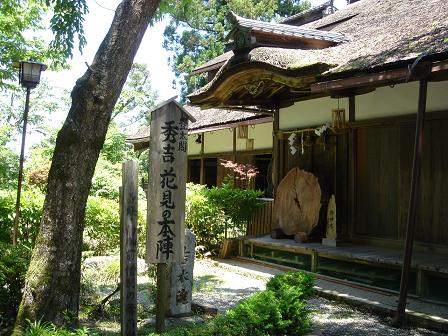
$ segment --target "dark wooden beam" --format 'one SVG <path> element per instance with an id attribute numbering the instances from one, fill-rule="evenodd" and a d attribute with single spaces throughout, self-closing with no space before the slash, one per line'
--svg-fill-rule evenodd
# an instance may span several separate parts
<path id="1" fill-rule="evenodd" d="M 279 167 L 280 169 L 279 162 L 279 111 L 278 107 L 275 111 L 274 115 L 273 126 L 273 143 L 272 166 L 272 172 L 273 192 L 274 198 L 276 197 L 278 184 L 279 184 Z"/>
<path id="2" fill-rule="evenodd" d="M 200 153 L 201 157 L 200 158 L 201 162 L 200 169 L 200 184 L 203 185 L 205 184 L 205 161 L 204 157 L 205 139 L 205 132 L 202 132 L 201 135 L 201 148 Z"/>
<path id="3" fill-rule="evenodd" d="M 426 69 L 427 65 L 428 64 L 423 63 L 416 65 L 412 72 L 412 77 L 409 79 L 410 68 L 406 67 L 379 72 L 360 76 L 334 80 L 311 84 L 311 92 L 316 93 L 339 91 L 343 91 L 350 88 L 369 87 L 376 87 L 391 84 L 401 83 L 410 80 L 416 80 L 428 76 Z M 430 76 L 435 76 L 448 71 L 448 61 L 442 61 L 431 64 Z"/>
<path id="4" fill-rule="evenodd" d="M 350 129 L 349 133 L 348 152 L 348 201 L 349 199 L 348 210 L 349 217 L 348 226 L 348 235 L 351 236 L 354 234 L 355 223 L 356 217 L 356 176 L 357 172 L 356 163 L 357 143 L 356 130 Z M 355 96 L 349 96 L 349 123 L 353 123 L 356 119 Z"/>
<path id="5" fill-rule="evenodd" d="M 411 187 L 407 223 L 406 237 L 400 287 L 399 299 L 394 324 L 399 327 L 403 327 L 406 325 L 405 312 L 408 290 L 408 286 L 412 257 L 413 247 L 415 232 L 417 209 L 418 204 L 419 184 L 422 152 L 423 150 L 423 141 L 424 121 L 426 109 L 427 87 L 427 79 L 422 79 L 419 84 L 419 96 L 415 135 L 413 164 L 412 168 Z"/>
<path id="6" fill-rule="evenodd" d="M 237 160 L 237 149 L 236 142 L 237 144 L 236 138 L 237 140 L 237 127 L 234 127 L 233 130 L 232 134 L 233 136 L 232 155 L 232 160 L 235 164 Z M 236 186 L 236 174 L 234 170 L 233 173 L 233 185 Z"/>

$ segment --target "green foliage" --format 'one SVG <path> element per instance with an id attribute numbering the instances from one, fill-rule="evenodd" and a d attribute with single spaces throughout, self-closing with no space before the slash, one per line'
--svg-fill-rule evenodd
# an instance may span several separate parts
<path id="1" fill-rule="evenodd" d="M 169 336 L 219 336 L 223 335 L 230 336 L 250 335 L 257 336 L 280 335 L 304 335 L 310 327 L 311 319 L 310 320 L 311 311 L 305 300 L 311 296 L 314 282 L 314 276 L 298 272 L 277 275 L 268 282 L 267 289 L 263 292 L 258 293 L 242 301 L 239 305 L 214 319 L 202 325 L 192 326 L 185 328 L 179 328 L 168 331 L 162 335 Z"/>
<path id="2" fill-rule="evenodd" d="M 230 10 L 244 17 L 268 21 L 295 14 L 310 7 L 310 3 L 306 0 L 232 0 L 228 1 L 216 0 L 207 1 L 201 0 L 164 0 L 160 6 L 160 12 L 170 14 L 171 21 L 164 31 L 164 48 L 174 53 L 174 57 L 169 61 L 181 87 L 182 98 L 205 84 L 207 79 L 203 74 L 199 76 L 188 76 L 193 69 L 224 52 L 224 43 L 225 35 L 230 29 L 230 24 L 227 18 Z"/>
<path id="3" fill-rule="evenodd" d="M 230 231 L 233 236 L 241 234 L 244 230 L 247 223 L 254 211 L 259 205 L 257 198 L 261 196 L 260 191 L 238 189 L 228 185 L 221 187 L 214 187 L 209 189 L 205 186 L 188 183 L 186 197 L 186 211 L 185 220 L 186 226 L 195 233 L 198 246 L 203 246 L 207 252 L 217 253 L 221 242 L 225 235 L 226 229 Z"/>
<path id="4" fill-rule="evenodd" d="M 9 141 L 11 134 L 11 128 L 7 126 L 0 126 L 0 185 L 4 188 L 12 188 L 17 186 L 18 175 L 19 157 L 10 149 L 6 145 Z"/>
<path id="5" fill-rule="evenodd" d="M 56 327 L 54 324 L 48 322 L 38 321 L 31 321 L 27 320 L 28 325 L 23 333 L 23 336 L 98 336 L 98 334 L 92 331 L 87 328 L 82 328 L 70 330 Z"/>
<path id="6" fill-rule="evenodd" d="M 120 230 L 119 215 L 119 206 L 118 202 L 100 197 L 94 196 L 90 196 L 87 202 L 85 219 L 84 242 L 88 250 L 95 251 L 95 255 L 102 255 L 109 251 L 119 248 L 119 244 L 120 238 L 119 234 Z"/>
<path id="7" fill-rule="evenodd" d="M 196 245 L 200 246 L 204 246 L 205 250 L 210 252 L 217 253 L 221 242 L 224 237 L 226 223 L 229 224 L 229 219 L 219 207 L 211 203 L 207 197 L 207 188 L 202 185 L 198 185 L 191 183 L 187 183 L 186 202 L 186 208 L 185 219 L 186 227 L 192 230 L 196 237 Z"/>
<path id="8" fill-rule="evenodd" d="M 231 229 L 235 229 L 243 232 L 248 222 L 251 218 L 255 210 L 262 204 L 256 199 L 262 196 L 262 191 L 254 190 L 249 189 L 245 190 L 234 187 L 230 185 L 225 185 L 221 187 L 215 187 L 206 190 L 205 195 L 210 202 L 220 208 L 231 220 Z"/>
<path id="9" fill-rule="evenodd" d="M 109 252 L 118 251 L 120 246 L 120 230 L 119 207 L 118 201 L 108 199 L 96 196 L 90 196 L 87 201 L 85 221 L 84 240 L 85 250 L 93 251 L 93 255 L 104 255 Z M 138 207 L 138 234 L 139 254 L 141 257 L 144 253 L 146 225 L 146 201 L 140 200 Z"/>
<path id="10" fill-rule="evenodd" d="M 72 56 L 75 38 L 77 38 L 80 51 L 86 42 L 83 29 L 83 16 L 87 11 L 86 0 L 1 0 L 0 6 L 0 87 L 7 87 L 5 80 L 10 80 L 15 78 L 17 72 L 12 67 L 12 61 L 17 60 L 31 59 L 50 63 L 54 68 L 66 66 L 65 59 Z M 42 37 L 42 33 L 49 28 L 53 31 L 54 39 L 50 44 Z M 46 20 L 48 14 L 52 15 L 51 21 Z"/>
<path id="11" fill-rule="evenodd" d="M 134 63 L 129 73 L 126 81 L 119 98 L 113 110 L 112 119 L 114 119 L 118 116 L 126 115 L 126 120 L 125 124 L 128 125 L 138 122 L 148 125 L 150 116 L 147 112 L 153 107 L 158 95 L 152 88 L 149 70 L 147 64 Z"/>
<path id="12" fill-rule="evenodd" d="M 126 160 L 134 157 L 132 146 L 126 142 L 126 135 L 120 131 L 115 123 L 111 123 L 107 133 L 105 142 L 102 149 L 95 169 L 95 173 L 92 181 L 92 185 L 90 191 L 90 195 L 95 196 L 100 196 L 109 199 L 118 201 L 119 195 L 119 187 L 121 186 L 122 162 Z"/>
<path id="13" fill-rule="evenodd" d="M 315 279 L 314 276 L 308 273 L 300 272 L 288 272 L 286 273 L 279 274 L 274 277 L 267 283 L 266 288 L 275 292 L 279 292 L 283 290 L 282 286 L 283 287 L 291 287 L 300 288 L 303 298 L 309 298 L 313 293 L 313 288 Z"/>
<path id="14" fill-rule="evenodd" d="M 19 232 L 18 243 L 31 248 L 34 244 L 36 238 L 42 215 L 44 196 L 39 190 L 29 188 L 25 188 L 22 193 L 20 210 L 21 210 L 19 225 Z M 10 241 L 10 237 L 13 226 L 13 223 L 15 211 L 16 191 L 12 191 L 0 190 L 0 241 L 6 242 Z"/>
<path id="15" fill-rule="evenodd" d="M 29 263 L 31 254 L 30 249 L 20 245 L 14 246 L 6 243 L 0 242 L 0 330 L 11 328 L 14 322 L 21 299 L 25 276 Z"/>

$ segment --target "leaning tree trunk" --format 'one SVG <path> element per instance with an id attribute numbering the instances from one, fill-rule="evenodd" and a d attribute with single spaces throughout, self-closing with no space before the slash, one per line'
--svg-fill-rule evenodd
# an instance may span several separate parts
<path id="1" fill-rule="evenodd" d="M 82 238 L 86 203 L 99 153 L 103 145 L 113 109 L 118 98 L 148 24 L 159 4 L 159 0 L 124 0 L 118 7 L 108 33 L 99 48 L 91 66 L 77 82 L 72 92 L 72 105 L 66 120 L 58 135 L 50 171 L 42 221 L 29 268 L 26 277 L 24 292 L 17 319 L 16 326 L 23 325 L 24 319 L 52 321 L 58 325 L 77 323 L 79 300 Z"/>

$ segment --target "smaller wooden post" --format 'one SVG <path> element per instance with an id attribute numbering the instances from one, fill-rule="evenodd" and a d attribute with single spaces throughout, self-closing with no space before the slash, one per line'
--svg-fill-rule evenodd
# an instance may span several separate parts
<path id="1" fill-rule="evenodd" d="M 203 185 L 205 184 L 205 160 L 204 156 L 205 144 L 205 132 L 201 133 L 201 145 L 200 156 L 201 154 L 200 163 L 200 184 Z"/>
<path id="2" fill-rule="evenodd" d="M 279 171 L 280 165 L 279 154 L 280 156 L 279 149 L 279 142 L 280 144 L 279 137 L 279 110 L 277 107 L 274 112 L 273 129 L 273 141 L 272 164 L 272 175 L 273 191 L 273 195 L 275 199 L 277 195 L 277 190 L 279 182 L 280 173 Z"/>
<path id="3" fill-rule="evenodd" d="M 138 199 L 138 186 L 137 163 L 131 160 L 123 163 L 122 178 L 122 186 L 120 189 L 120 219 L 121 225 L 120 240 L 120 267 L 121 289 L 120 293 L 121 303 L 121 336 L 137 336 L 137 231 L 137 223 L 138 215 L 137 211 Z"/>
<path id="4" fill-rule="evenodd" d="M 157 286 L 156 319 L 156 332 L 159 333 L 164 331 L 165 325 L 165 319 L 168 306 L 168 286 L 169 282 L 168 271 L 168 265 L 165 263 L 158 263 L 156 267 L 157 267 Z"/>

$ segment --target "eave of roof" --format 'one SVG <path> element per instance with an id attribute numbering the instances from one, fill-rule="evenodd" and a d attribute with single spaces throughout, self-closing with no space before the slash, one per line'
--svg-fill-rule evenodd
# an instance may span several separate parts
<path id="1" fill-rule="evenodd" d="M 336 43 L 347 41 L 346 37 L 342 34 L 337 32 L 331 32 L 308 28 L 300 26 L 294 26 L 286 24 L 266 22 L 244 18 L 232 13 L 237 26 L 251 29 L 254 31 L 258 31 L 270 33 L 277 35 L 293 36 L 298 38 L 302 38 L 318 40 Z M 227 37 L 227 40 L 232 35 L 233 29 Z"/>
<path id="2" fill-rule="evenodd" d="M 287 24 L 295 21 L 306 16 L 316 12 L 322 11 L 329 7 L 332 7 L 332 1 L 328 1 L 320 5 L 312 7 L 306 10 L 286 18 L 281 21 L 280 22 L 280 23 L 285 24 Z"/>
<path id="3" fill-rule="evenodd" d="M 232 91 L 235 87 L 241 84 L 236 80 L 233 85 L 228 83 L 230 77 L 238 78 L 237 71 L 245 72 L 247 68 L 252 67 L 254 73 L 258 67 L 261 72 L 265 71 L 267 65 L 271 66 L 273 77 L 282 70 L 287 79 L 296 80 L 290 76 L 298 76 L 294 71 L 310 67 L 317 64 L 327 64 L 328 68 L 321 71 L 315 67 L 314 79 L 330 78 L 334 79 L 357 75 L 362 72 L 381 71 L 388 67 L 400 67 L 411 62 L 423 53 L 437 57 L 441 57 L 448 52 L 448 2 L 440 0 L 417 1 L 413 0 L 362 0 L 335 13 L 315 22 L 307 24 L 306 27 L 315 29 L 324 26 L 348 36 L 351 41 L 335 46 L 318 50 L 309 50 L 270 48 L 256 48 L 250 51 L 243 68 L 228 62 L 220 69 L 214 80 L 201 89 L 188 97 L 193 103 L 208 107 L 213 106 L 226 105 L 225 101 L 218 97 L 223 89 Z M 259 76 L 255 76 L 254 83 L 261 80 Z M 307 78 L 309 86 L 313 83 L 313 79 Z"/>
<path id="4" fill-rule="evenodd" d="M 232 51 L 228 51 L 210 60 L 198 67 L 194 69 L 193 70 L 190 74 L 191 75 L 195 75 L 203 73 L 209 71 L 218 69 L 230 58 L 234 55 Z"/>
<path id="5" fill-rule="evenodd" d="M 197 121 L 189 123 L 189 134 L 192 134 L 235 127 L 241 124 L 246 124 L 251 125 L 270 122 L 272 121 L 272 116 L 267 116 L 264 114 L 257 114 L 253 112 L 247 112 L 234 109 L 213 109 L 203 110 L 196 106 L 186 105 L 182 107 Z M 149 143 L 149 127 L 145 127 L 135 134 L 127 137 L 126 141 L 133 144 L 136 150 L 137 149 L 145 148 L 140 146 L 143 143 Z"/>

